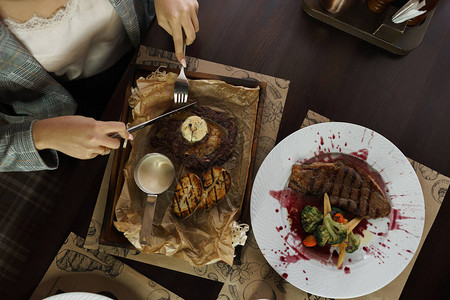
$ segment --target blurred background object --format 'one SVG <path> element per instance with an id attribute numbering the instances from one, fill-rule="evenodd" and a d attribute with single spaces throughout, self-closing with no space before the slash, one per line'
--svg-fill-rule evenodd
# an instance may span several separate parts
<path id="1" fill-rule="evenodd" d="M 334 13 L 333 14 L 348 10 L 350 7 L 354 6 L 356 2 L 360 2 L 363 0 L 320 0 L 318 1 L 321 7 L 330 13 Z"/>
<path id="2" fill-rule="evenodd" d="M 385 11 L 386 9 L 394 0 L 368 0 L 367 3 L 368 6 L 371 11 L 375 13 L 381 13 Z"/>
<path id="3" fill-rule="evenodd" d="M 435 8 L 437 4 L 438 0 L 410 0 L 393 15 L 392 21 L 397 24 L 402 23 L 406 21 L 408 26 L 414 26 L 419 24 L 425 19 L 429 12 Z"/>

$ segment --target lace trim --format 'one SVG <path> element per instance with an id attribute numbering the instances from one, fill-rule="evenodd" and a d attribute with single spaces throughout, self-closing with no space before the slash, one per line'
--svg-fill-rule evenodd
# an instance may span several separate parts
<path id="1" fill-rule="evenodd" d="M 77 9 L 79 4 L 78 0 L 68 0 L 66 5 L 56 10 L 54 14 L 50 17 L 46 18 L 42 17 L 35 13 L 31 18 L 24 22 L 17 21 L 11 18 L 5 18 L 4 21 L 5 23 L 10 29 L 18 31 L 25 31 L 42 30 L 60 23 L 66 20 L 71 19 Z"/>
<path id="2" fill-rule="evenodd" d="M 246 234 L 249 230 L 250 229 L 249 225 L 242 223 L 244 224 L 239 224 L 235 221 L 233 221 L 229 226 L 231 227 L 232 233 L 232 246 L 235 247 L 239 245 L 244 245 L 247 239 L 247 235 Z"/>

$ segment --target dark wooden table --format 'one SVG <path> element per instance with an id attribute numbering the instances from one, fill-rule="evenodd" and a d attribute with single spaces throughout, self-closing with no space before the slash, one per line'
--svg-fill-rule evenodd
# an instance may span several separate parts
<path id="1" fill-rule="evenodd" d="M 450 85 L 450 1 L 440 1 L 421 44 L 406 56 L 395 55 L 312 18 L 303 11 L 300 0 L 207 0 L 199 0 L 200 31 L 194 44 L 187 47 L 187 55 L 289 80 L 290 85 L 277 142 L 299 128 L 307 111 L 311 109 L 333 120 L 359 124 L 375 130 L 393 142 L 407 156 L 445 175 L 450 175 Z M 19 283 L 12 287 L 14 298 L 27 298 L 39 282 L 68 233 L 72 231 L 82 236 L 86 234 L 106 163 L 106 157 L 78 163 L 57 212 L 42 233 L 42 242 L 33 254 Z M 442 299 L 450 297 L 450 258 L 448 254 L 450 225 L 450 193 L 447 193 L 438 215 L 416 262 L 401 296 L 402 299 Z M 127 260 L 129 265 L 186 299 L 216 299 L 221 287 L 219 283 Z M 173 51 L 172 39 L 154 22 L 143 44 L 157 48 Z M 104 120 L 116 120 L 119 116 L 123 94 L 119 88 L 104 115 Z"/>

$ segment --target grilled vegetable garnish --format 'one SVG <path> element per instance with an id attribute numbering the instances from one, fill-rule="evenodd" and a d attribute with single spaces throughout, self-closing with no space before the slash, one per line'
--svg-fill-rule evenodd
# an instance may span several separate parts
<path id="1" fill-rule="evenodd" d="M 301 223 L 304 230 L 308 233 L 312 233 L 317 227 L 323 223 L 323 213 L 319 211 L 320 210 L 316 207 L 307 205 L 302 211 L 301 214 Z"/>
<path id="2" fill-rule="evenodd" d="M 179 217 L 185 217 L 193 213 L 197 209 L 207 209 L 217 204 L 225 197 L 231 186 L 231 178 L 227 170 L 219 166 L 215 166 L 204 172 L 201 179 L 196 175 L 192 173 L 185 174 L 178 182 L 175 192 L 173 203 L 173 212 Z"/>
<path id="3" fill-rule="evenodd" d="M 173 204 L 173 212 L 179 217 L 185 217 L 189 215 L 194 212 L 197 207 L 200 203 L 202 195 L 203 189 L 202 183 L 200 178 L 196 175 L 192 173 L 189 173 L 182 176 L 179 180 L 176 187 L 174 195 Z"/>
<path id="4" fill-rule="evenodd" d="M 225 197 L 231 185 L 231 179 L 229 174 L 223 167 L 215 166 L 210 169 L 202 174 L 203 184 L 204 190 L 202 196 L 202 200 L 198 208 L 208 208 L 216 204 Z"/>
<path id="5" fill-rule="evenodd" d="M 323 224 L 318 226 L 314 232 L 317 241 L 319 246 L 324 246 L 326 242 L 331 245 L 336 245 L 342 243 L 347 237 L 347 229 L 343 224 L 333 221 L 330 215 L 328 214 L 324 217 Z"/>

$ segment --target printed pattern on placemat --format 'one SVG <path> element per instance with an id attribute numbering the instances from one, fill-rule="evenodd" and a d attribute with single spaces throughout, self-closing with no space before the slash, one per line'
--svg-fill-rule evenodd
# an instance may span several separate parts
<path id="1" fill-rule="evenodd" d="M 98 250 L 92 250 L 83 248 L 84 240 L 72 232 L 68 237 L 56 256 L 50 267 L 31 297 L 31 300 L 40 299 L 58 294 L 70 292 L 87 292 L 106 296 L 112 299 L 180 299 L 180 297 L 139 273 L 122 262 L 113 256 Z"/>
<path id="2" fill-rule="evenodd" d="M 103 218 L 105 197 L 100 196 L 95 209 L 89 234 L 86 239 L 85 248 L 94 249 L 111 254 L 202 277 L 224 282 L 224 286 L 217 299 L 226 300 L 255 299 L 259 298 L 270 299 L 325 299 L 307 293 L 292 286 L 271 268 L 260 251 L 251 229 L 248 233 L 248 238 L 242 252 L 241 265 L 230 266 L 221 262 L 197 268 L 189 265 L 185 262 L 164 256 L 143 254 L 136 251 L 102 245 L 98 243 L 99 227 Z M 194 58 L 188 57 L 188 70 L 242 78 L 254 78 L 260 81 L 267 82 L 268 86 L 265 102 L 263 109 L 262 124 L 255 166 L 256 171 L 270 150 L 274 147 L 284 107 L 289 86 L 289 81 L 268 76 Z M 425 238 L 431 227 L 450 184 L 450 179 L 416 162 L 411 161 L 420 181 L 424 195 L 426 207 L 425 227 L 421 243 L 412 261 L 404 271 L 392 282 L 383 288 L 360 299 L 397 299 L 401 292 Z M 165 65 L 170 68 L 180 68 L 173 53 L 151 48 L 141 47 L 137 63 L 141 63 L 156 66 Z M 325 117 L 312 111 L 308 111 L 301 128 L 314 124 L 331 121 Z"/>

